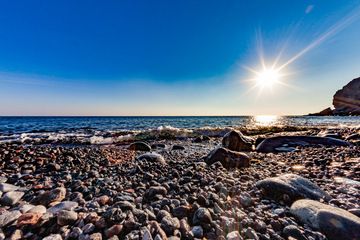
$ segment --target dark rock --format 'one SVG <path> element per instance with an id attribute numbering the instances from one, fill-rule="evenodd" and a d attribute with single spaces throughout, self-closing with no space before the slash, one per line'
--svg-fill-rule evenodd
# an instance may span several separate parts
<path id="1" fill-rule="evenodd" d="M 278 152 L 280 147 L 287 146 L 293 147 L 300 146 L 320 145 L 327 146 L 350 146 L 350 143 L 347 142 L 342 140 L 332 138 L 313 136 L 275 136 L 277 137 L 273 137 L 267 138 L 263 141 L 256 147 L 256 151 L 261 152 L 267 153 L 272 152 Z"/>
<path id="2" fill-rule="evenodd" d="M 307 179 L 297 175 L 293 174 L 287 174 L 276 177 L 268 178 L 261 180 L 256 183 L 256 187 L 263 190 L 263 192 L 266 196 L 276 200 L 286 200 L 283 195 L 286 195 L 289 199 L 290 203 L 298 199 L 307 198 L 317 200 L 323 199 L 330 200 L 330 196 L 316 185 Z"/>
<path id="3" fill-rule="evenodd" d="M 163 196 L 167 194 L 167 191 L 165 187 L 159 186 L 153 186 L 151 187 L 145 192 L 144 197 L 146 200 L 152 200 L 155 196 L 159 195 Z"/>
<path id="4" fill-rule="evenodd" d="M 193 220 L 193 224 L 196 225 L 200 225 L 207 224 L 211 223 L 212 219 L 211 215 L 208 209 L 204 208 L 200 207 L 202 208 L 197 209 L 195 213 L 194 212 Z"/>
<path id="5" fill-rule="evenodd" d="M 185 147 L 181 145 L 173 145 L 172 148 L 172 150 L 185 150 Z"/>
<path id="6" fill-rule="evenodd" d="M 176 218 L 173 218 L 169 216 L 166 216 L 162 218 L 161 222 L 161 226 L 164 231 L 169 235 L 173 235 L 173 234 L 175 230 L 180 228 L 180 224 L 179 220 L 175 217 Z"/>
<path id="7" fill-rule="evenodd" d="M 228 133 L 223 137 L 222 144 L 223 147 L 233 151 L 252 151 L 253 140 L 250 138 L 245 136 L 239 131 L 235 131 L 233 130 Z"/>
<path id="8" fill-rule="evenodd" d="M 337 91 L 333 97 L 333 104 L 335 108 L 334 113 L 336 115 L 359 115 L 360 113 L 360 78 L 355 78 L 357 79 L 354 79 L 346 85 L 340 90 Z"/>
<path id="9" fill-rule="evenodd" d="M 360 218 L 352 214 L 345 210 L 318 202 L 311 200 L 298 200 L 292 204 L 290 212 L 302 222 L 319 231 L 326 235 L 329 240 L 338 240 L 336 239 L 349 240 L 360 239 Z"/>
<path id="10" fill-rule="evenodd" d="M 283 235 L 287 238 L 291 237 L 298 240 L 307 240 L 306 236 L 303 233 L 297 226 L 293 225 L 289 225 L 285 227 L 282 232 L 283 232 Z"/>
<path id="11" fill-rule="evenodd" d="M 246 154 L 234 151 L 232 151 L 221 147 L 215 149 L 209 153 L 209 155 L 205 158 L 205 162 L 209 165 L 211 165 L 215 163 L 215 162 L 219 162 L 226 168 L 236 168 L 249 167 L 250 165 L 250 159 Z"/>
<path id="12" fill-rule="evenodd" d="M 57 221 L 58 225 L 63 226 L 72 224 L 77 220 L 78 216 L 77 212 L 65 210 L 62 210 L 57 213 Z"/>
<path id="13" fill-rule="evenodd" d="M 129 148 L 130 150 L 139 151 L 151 151 L 151 148 L 147 143 L 143 142 L 135 142 L 131 144 L 130 143 Z"/>
<path id="14" fill-rule="evenodd" d="M 310 116 L 332 116 L 333 114 L 333 109 L 332 109 L 329 107 L 319 112 L 316 113 L 312 113 L 308 115 Z"/>

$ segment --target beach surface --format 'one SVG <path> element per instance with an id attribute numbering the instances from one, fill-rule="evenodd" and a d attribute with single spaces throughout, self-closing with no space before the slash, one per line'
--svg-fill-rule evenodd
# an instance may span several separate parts
<path id="1" fill-rule="evenodd" d="M 294 239 L 360 239 L 360 139 L 359 128 L 355 126 L 327 128 L 311 126 L 298 128 L 291 127 L 273 128 L 265 127 L 241 132 L 230 128 L 225 128 L 210 136 L 204 132 L 183 136 L 156 135 L 143 140 L 133 139 L 116 143 L 88 144 L 33 142 L 3 142 L 0 146 L 0 239 Z"/>

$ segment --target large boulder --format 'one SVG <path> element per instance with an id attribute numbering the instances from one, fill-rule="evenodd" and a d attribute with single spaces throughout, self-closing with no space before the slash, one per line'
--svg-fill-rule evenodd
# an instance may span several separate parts
<path id="1" fill-rule="evenodd" d="M 339 115 L 359 115 L 360 113 L 360 77 L 355 79 L 354 79 L 346 85 L 340 90 L 338 90 L 335 94 L 333 98 L 333 104 L 335 108 L 334 113 L 334 114 Z"/>
<path id="2" fill-rule="evenodd" d="M 310 136 L 277 136 L 275 137 L 271 137 L 264 140 L 256 147 L 256 151 L 261 152 L 267 153 L 272 152 L 281 152 L 284 146 L 288 147 L 305 146 L 315 145 L 334 146 L 350 146 L 351 144 L 343 140 L 328 137 Z"/>
<path id="3" fill-rule="evenodd" d="M 236 131 L 234 130 L 229 132 L 223 137 L 222 144 L 223 147 L 233 151 L 251 151 L 252 149 L 253 141 L 254 140 L 249 137 L 245 136 L 239 131 Z"/>
<path id="4" fill-rule="evenodd" d="M 239 152 L 230 150 L 222 147 L 219 147 L 210 152 L 205 158 L 205 162 L 209 165 L 211 165 L 216 162 L 220 162 L 223 166 L 224 167 L 228 169 L 231 168 L 236 168 L 249 167 L 250 165 L 250 158 L 244 153 Z"/>
<path id="5" fill-rule="evenodd" d="M 130 143 L 129 148 L 130 150 L 139 151 L 151 151 L 151 145 L 150 147 L 147 143 L 143 142 L 135 142 L 131 144 Z"/>
<path id="6" fill-rule="evenodd" d="M 317 201 L 309 200 L 298 200 L 291 205 L 290 211 L 293 215 L 303 223 L 308 225 L 313 228 L 321 232 L 326 235 L 329 240 L 336 240 L 340 239 L 345 240 L 349 240 L 360 239 L 360 218 L 356 216 L 345 210 L 335 207 L 324 204 Z"/>
<path id="7" fill-rule="evenodd" d="M 286 174 L 277 177 L 273 177 L 258 181 L 256 184 L 256 187 L 262 190 L 265 196 L 277 200 L 284 200 L 291 203 L 295 201 L 295 200 L 307 198 L 310 199 L 318 200 L 322 199 L 329 200 L 332 198 L 318 186 L 307 179 L 298 175 L 294 174 Z"/>

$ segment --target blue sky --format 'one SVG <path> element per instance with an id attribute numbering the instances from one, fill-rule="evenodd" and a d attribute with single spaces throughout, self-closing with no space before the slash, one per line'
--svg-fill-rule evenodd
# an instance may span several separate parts
<path id="1" fill-rule="evenodd" d="M 93 1 L 0 1 L 0 115 L 208 115 L 303 114 L 320 110 L 331 105 L 331 99 L 334 92 L 352 79 L 360 76 L 360 0 L 274 1 L 161 1 Z M 282 73 L 289 74 L 281 80 L 291 86 L 274 85 L 272 91 L 265 89 L 261 93 L 246 80 L 254 76 L 244 66 L 260 70 L 259 45 L 261 39 L 265 62 L 270 64 L 283 49 L 279 64 L 283 63 L 325 35 L 324 39 L 283 69 Z M 326 35 L 334 27 L 334 31 Z"/>

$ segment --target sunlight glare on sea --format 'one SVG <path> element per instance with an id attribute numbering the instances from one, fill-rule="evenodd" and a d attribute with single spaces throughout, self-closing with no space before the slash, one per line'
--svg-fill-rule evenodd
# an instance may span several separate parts
<path id="1" fill-rule="evenodd" d="M 281 118 L 280 116 L 272 115 L 257 115 L 259 116 L 254 116 L 254 121 L 255 125 L 262 126 L 267 126 L 276 125 L 280 123 L 281 122 Z"/>

